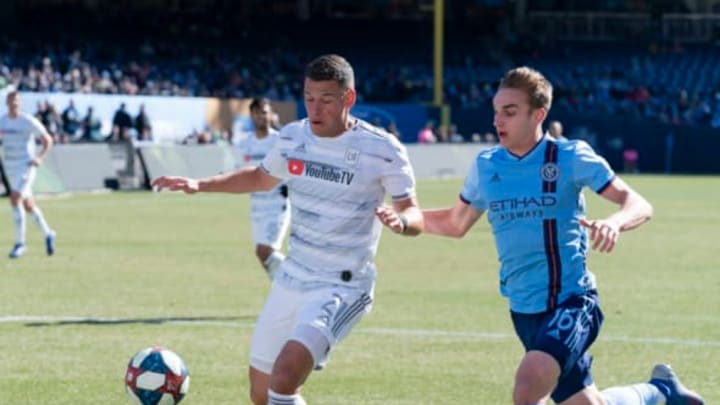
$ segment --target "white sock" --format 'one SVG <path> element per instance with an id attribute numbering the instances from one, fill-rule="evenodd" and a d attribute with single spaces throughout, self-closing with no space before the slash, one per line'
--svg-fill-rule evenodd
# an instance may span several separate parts
<path id="1" fill-rule="evenodd" d="M 281 264 L 285 260 L 285 256 L 281 253 L 277 251 L 273 251 L 268 257 L 263 264 L 270 280 L 273 280 Z"/>
<path id="2" fill-rule="evenodd" d="M 16 239 L 16 243 L 24 244 L 26 239 L 26 218 L 25 211 L 21 204 L 12 207 L 13 213 L 15 233 Z"/>
<path id="3" fill-rule="evenodd" d="M 44 217 L 42 212 L 38 206 L 34 206 L 30 213 L 33 218 L 40 229 L 41 229 L 45 236 L 49 236 L 52 232 Z"/>
<path id="4" fill-rule="evenodd" d="M 621 387 L 613 387 L 603 390 L 602 394 L 605 399 L 607 405 L 655 405 L 660 403 L 664 403 L 666 399 L 657 387 L 648 383 L 643 383 L 634 385 Z"/>
<path id="5" fill-rule="evenodd" d="M 288 395 L 275 393 L 272 389 L 268 389 L 268 405 L 307 405 L 307 404 L 300 394 Z"/>

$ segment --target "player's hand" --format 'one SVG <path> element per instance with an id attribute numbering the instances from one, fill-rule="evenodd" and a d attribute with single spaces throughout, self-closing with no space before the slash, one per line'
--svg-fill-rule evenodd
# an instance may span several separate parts
<path id="1" fill-rule="evenodd" d="M 193 194 L 199 191 L 198 180 L 188 178 L 171 176 L 162 176 L 153 180 L 151 183 L 153 190 L 160 191 L 167 189 L 171 191 L 181 191 L 187 194 Z"/>
<path id="2" fill-rule="evenodd" d="M 406 229 L 406 223 L 402 220 L 400 215 L 392 208 L 388 206 L 380 206 L 375 208 L 375 214 L 384 226 L 388 227 L 392 232 L 399 234 L 403 233 Z"/>
<path id="3" fill-rule="evenodd" d="M 601 252 L 611 252 L 618 240 L 620 233 L 620 227 L 614 222 L 606 220 L 588 220 L 584 218 L 580 218 L 580 224 L 590 230 L 590 238 L 593 243 L 591 248 L 594 250 L 598 250 Z"/>
<path id="4" fill-rule="evenodd" d="M 42 164 L 43 160 L 42 158 L 37 157 L 33 159 L 32 159 L 30 163 L 31 166 L 38 167 Z"/>

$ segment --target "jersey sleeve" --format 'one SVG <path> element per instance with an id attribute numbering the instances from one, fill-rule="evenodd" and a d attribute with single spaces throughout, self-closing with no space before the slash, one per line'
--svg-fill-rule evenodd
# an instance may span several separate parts
<path id="1" fill-rule="evenodd" d="M 582 141 L 578 141 L 575 148 L 573 167 L 573 177 L 576 184 L 580 187 L 588 187 L 597 193 L 601 193 L 612 181 L 615 177 L 615 173 L 604 158 L 599 155 L 586 143 Z"/>
<path id="2" fill-rule="evenodd" d="M 476 159 L 472 164 L 465 179 L 463 187 L 459 197 L 463 201 L 479 211 L 483 211 L 487 209 L 487 203 L 481 193 L 480 186 L 479 163 Z"/>
<path id="3" fill-rule="evenodd" d="M 32 134 L 34 138 L 39 139 L 45 135 L 49 135 L 44 125 L 36 118 L 32 116 L 28 115 L 28 123 L 31 129 Z"/>
<path id="4" fill-rule="evenodd" d="M 381 181 L 384 188 L 394 201 L 415 197 L 416 193 L 415 188 L 415 181 L 414 172 L 409 160 L 406 148 L 398 142 L 392 142 L 390 146 L 395 153 L 388 163 L 388 166 L 384 173 Z"/>
<path id="5" fill-rule="evenodd" d="M 279 138 L 268 151 L 259 166 L 263 170 L 272 176 L 281 179 L 286 179 L 289 177 L 288 168 L 292 163 L 292 161 L 287 159 L 285 154 L 283 152 L 282 147 L 289 142 L 289 135 L 285 134 L 282 129 Z"/>

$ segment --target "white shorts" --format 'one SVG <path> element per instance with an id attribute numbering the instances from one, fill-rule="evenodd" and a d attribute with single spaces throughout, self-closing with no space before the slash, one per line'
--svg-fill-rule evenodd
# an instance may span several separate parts
<path id="1" fill-rule="evenodd" d="M 282 246 L 283 239 L 289 225 L 290 213 L 289 207 L 277 207 L 273 210 L 266 210 L 251 213 L 251 222 L 252 236 L 253 240 L 256 245 L 265 245 L 269 246 L 278 251 Z"/>
<path id="2" fill-rule="evenodd" d="M 10 170 L 6 173 L 11 190 L 11 191 L 19 193 L 24 198 L 32 197 L 32 188 L 36 175 L 37 168 L 34 166 L 30 166 L 22 170 Z"/>
<path id="3" fill-rule="evenodd" d="M 304 291 L 289 288 L 275 281 L 264 306 L 258 317 L 252 339 L 250 351 L 250 366 L 264 373 L 271 374 L 274 362 L 287 340 L 295 340 L 303 342 L 302 338 L 293 339 L 299 325 L 313 327 L 325 336 L 330 346 L 323 359 L 315 359 L 315 366 L 324 366 L 331 351 L 371 309 L 373 298 L 373 288 L 368 290 L 329 284 L 325 287 Z"/>

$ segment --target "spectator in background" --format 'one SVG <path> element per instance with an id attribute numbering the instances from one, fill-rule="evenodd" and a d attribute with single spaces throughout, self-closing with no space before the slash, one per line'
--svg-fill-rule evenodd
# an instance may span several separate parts
<path id="1" fill-rule="evenodd" d="M 133 121 L 130 115 L 126 110 L 126 106 L 125 103 L 121 103 L 119 108 L 115 112 L 112 123 L 112 141 L 126 141 L 130 140 L 130 130 L 133 126 Z"/>
<path id="2" fill-rule="evenodd" d="M 441 143 L 445 143 L 449 142 L 449 130 L 447 126 L 448 125 L 439 125 L 437 128 L 437 136 L 436 140 Z"/>
<path id="3" fill-rule="evenodd" d="M 200 130 L 195 129 L 181 141 L 181 144 L 186 145 L 202 145 L 217 144 L 228 143 L 229 134 L 225 132 L 213 129 L 209 127 L 206 127 Z"/>
<path id="4" fill-rule="evenodd" d="M 437 139 L 434 133 L 434 124 L 432 121 L 428 121 L 424 127 L 418 132 L 418 137 L 417 141 L 421 144 L 425 144 L 436 143 Z"/>
<path id="5" fill-rule="evenodd" d="M 623 154 L 624 164 L 624 171 L 628 173 L 638 173 L 639 152 L 633 148 L 629 148 L 624 150 Z"/>
<path id="6" fill-rule="evenodd" d="M 557 140 L 565 140 L 568 139 L 564 137 L 563 132 L 563 127 L 560 121 L 555 120 L 550 122 L 548 128 L 548 132 L 550 136 Z"/>
<path id="7" fill-rule="evenodd" d="M 82 121 L 82 132 L 81 141 L 90 142 L 95 142 L 104 141 L 104 137 L 101 133 L 101 123 L 99 119 L 94 115 L 93 111 L 94 111 L 93 107 L 88 107 L 87 112 L 85 116 Z"/>
<path id="8" fill-rule="evenodd" d="M 194 129 L 191 133 L 183 139 L 182 144 L 187 145 L 204 145 L 213 143 L 212 134 L 207 130 L 200 130 Z"/>
<path id="9" fill-rule="evenodd" d="M 144 104 L 141 104 L 139 110 L 138 114 L 135 118 L 134 124 L 137 135 L 137 141 L 152 141 L 152 129 L 150 120 L 145 110 Z"/>
<path id="10" fill-rule="evenodd" d="M 45 128 L 55 143 L 60 143 L 61 140 L 59 134 L 61 125 L 59 116 L 53 104 L 52 104 L 47 100 L 38 102 L 38 109 L 36 112 L 35 116 Z"/>
<path id="11" fill-rule="evenodd" d="M 462 134 L 459 133 L 458 129 L 456 124 L 452 124 L 451 123 L 450 128 L 449 142 L 454 143 L 461 143 L 465 142 L 465 139 Z"/>
<path id="12" fill-rule="evenodd" d="M 74 140 L 78 135 L 82 136 L 81 129 L 81 123 L 79 115 L 72 99 L 71 98 L 68 105 L 63 112 L 61 116 L 62 128 L 62 136 L 67 140 Z"/>

